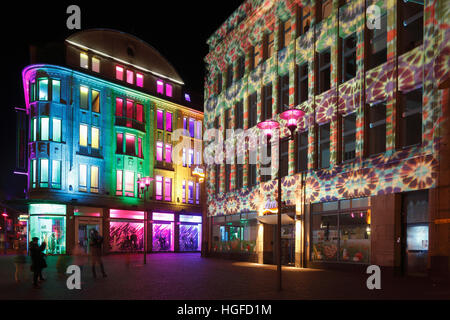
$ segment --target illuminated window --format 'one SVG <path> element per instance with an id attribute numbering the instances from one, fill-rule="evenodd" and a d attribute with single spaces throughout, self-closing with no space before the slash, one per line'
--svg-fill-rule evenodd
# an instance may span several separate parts
<path id="1" fill-rule="evenodd" d="M 186 150 L 187 149 L 183 148 L 182 153 L 182 164 L 185 168 L 186 164 Z"/>
<path id="2" fill-rule="evenodd" d="M 183 127 L 184 131 L 183 134 L 186 135 L 187 125 L 187 119 L 185 116 L 183 119 Z"/>
<path id="3" fill-rule="evenodd" d="M 79 169 L 79 191 L 87 192 L 87 165 L 83 164 L 80 164 Z"/>
<path id="4" fill-rule="evenodd" d="M 134 195 L 134 189 L 135 185 L 134 172 L 132 171 L 125 171 L 125 196 L 128 196 L 133 197 Z"/>
<path id="5" fill-rule="evenodd" d="M 199 204 L 200 202 L 200 184 L 198 183 L 196 183 L 196 204 Z"/>
<path id="6" fill-rule="evenodd" d="M 186 180 L 183 180 L 182 185 L 182 203 L 186 203 Z"/>
<path id="7" fill-rule="evenodd" d="M 136 85 L 139 87 L 143 87 L 144 77 L 142 74 L 138 73 L 136 73 Z"/>
<path id="8" fill-rule="evenodd" d="M 135 83 L 134 82 L 134 72 L 130 70 L 127 70 L 126 75 L 127 73 L 127 82 L 131 84 Z"/>
<path id="9" fill-rule="evenodd" d="M 37 166 L 36 168 L 37 160 L 35 159 L 34 158 L 31 162 L 32 179 L 32 187 L 35 188 L 36 188 L 37 174 Z"/>
<path id="10" fill-rule="evenodd" d="M 92 112 L 95 112 L 99 113 L 100 111 L 100 93 L 98 91 L 94 90 L 91 91 L 92 97 Z"/>
<path id="11" fill-rule="evenodd" d="M 45 117 L 44 117 L 40 119 L 40 140 L 49 140 L 49 118 Z"/>
<path id="12" fill-rule="evenodd" d="M 94 57 L 92 59 L 92 71 L 99 73 L 100 71 L 100 60 Z"/>
<path id="13" fill-rule="evenodd" d="M 52 101 L 56 102 L 60 102 L 60 95 L 61 89 L 60 80 L 52 80 Z"/>
<path id="14" fill-rule="evenodd" d="M 127 127 L 132 127 L 132 124 L 131 119 L 133 119 L 133 110 L 134 102 L 130 100 L 127 99 L 126 104 L 126 117 L 129 119 L 126 124 Z"/>
<path id="15" fill-rule="evenodd" d="M 143 157 L 142 140 L 142 138 L 138 138 L 138 157 L 141 158 Z"/>
<path id="16" fill-rule="evenodd" d="M 35 101 L 35 93 L 36 87 L 35 80 L 33 79 L 29 87 L 29 99 L 30 103 Z"/>
<path id="17" fill-rule="evenodd" d="M 166 131 L 172 131 L 172 113 L 168 112 L 166 112 Z"/>
<path id="18" fill-rule="evenodd" d="M 136 156 L 135 143 L 135 137 L 134 135 L 126 134 L 126 154 L 132 156 Z"/>
<path id="19" fill-rule="evenodd" d="M 171 97 L 172 97 L 173 91 L 172 85 L 170 84 L 166 84 L 166 96 Z"/>
<path id="20" fill-rule="evenodd" d="M 165 182 L 164 199 L 166 201 L 172 201 L 172 179 L 170 178 L 165 178 Z"/>
<path id="21" fill-rule="evenodd" d="M 163 117 L 164 111 L 159 109 L 157 111 L 157 129 L 163 130 L 164 128 Z"/>
<path id="22" fill-rule="evenodd" d="M 53 118 L 52 121 L 53 130 L 52 131 L 52 140 L 56 142 L 61 142 L 61 120 L 59 119 Z"/>
<path id="23" fill-rule="evenodd" d="M 37 119 L 35 118 L 33 118 L 32 123 L 32 141 L 36 141 L 37 137 Z"/>
<path id="24" fill-rule="evenodd" d="M 195 120 L 191 118 L 189 120 L 189 132 L 191 137 L 194 138 L 195 130 Z"/>
<path id="25" fill-rule="evenodd" d="M 157 93 L 159 94 L 163 94 L 164 92 L 164 84 L 162 80 L 157 80 Z"/>
<path id="26" fill-rule="evenodd" d="M 91 166 L 91 170 L 90 175 L 91 173 L 90 180 L 90 192 L 97 193 L 98 193 L 99 185 L 99 167 L 97 166 Z"/>
<path id="27" fill-rule="evenodd" d="M 198 139 L 202 139 L 202 123 L 201 121 L 197 121 L 197 131 L 196 131 L 197 133 L 196 138 Z"/>
<path id="28" fill-rule="evenodd" d="M 123 171 L 121 170 L 117 170 L 116 173 L 116 195 L 122 195 L 123 193 L 122 189 L 123 187 Z"/>
<path id="29" fill-rule="evenodd" d="M 189 181 L 188 184 L 188 202 L 192 204 L 193 202 L 194 204 L 194 183 L 191 181 Z"/>
<path id="30" fill-rule="evenodd" d="M 189 168 L 193 163 L 194 165 L 194 151 L 193 149 L 189 149 L 189 155 L 188 164 Z"/>
<path id="31" fill-rule="evenodd" d="M 122 154 L 123 152 L 123 133 L 117 133 L 116 146 L 116 154 Z"/>
<path id="32" fill-rule="evenodd" d="M 143 122 L 143 106 L 140 104 L 136 104 L 136 120 L 140 122 Z"/>
<path id="33" fill-rule="evenodd" d="M 163 143 L 160 141 L 159 140 L 156 144 L 156 160 L 158 161 L 162 161 L 163 159 Z"/>
<path id="34" fill-rule="evenodd" d="M 116 98 L 116 116 L 118 117 L 122 117 L 123 115 L 123 99 L 119 98 Z"/>
<path id="35" fill-rule="evenodd" d="M 84 109 L 88 109 L 89 94 L 89 90 L 87 87 L 81 86 L 80 87 L 80 108 Z"/>
<path id="36" fill-rule="evenodd" d="M 185 93 L 184 97 L 185 95 L 185 99 L 187 102 L 191 102 L 191 99 L 189 94 Z"/>
<path id="37" fill-rule="evenodd" d="M 88 55 L 86 53 L 82 52 L 80 54 L 80 67 L 87 69 L 88 69 Z"/>
<path id="38" fill-rule="evenodd" d="M 86 147 L 87 146 L 88 134 L 88 126 L 83 124 L 80 124 L 80 146 Z"/>
<path id="39" fill-rule="evenodd" d="M 356 33 L 355 33 L 342 40 L 342 51 L 341 53 L 342 57 L 341 64 L 342 62 L 341 70 L 342 74 L 341 79 L 341 84 L 355 77 L 357 68 L 356 63 L 356 46 L 357 42 Z"/>
<path id="40" fill-rule="evenodd" d="M 354 112 L 350 114 L 343 117 L 342 122 L 342 161 L 346 161 L 354 159 L 356 155 L 356 113 Z"/>
<path id="41" fill-rule="evenodd" d="M 282 49 L 286 47 L 289 45 L 291 38 L 291 22 L 289 19 L 284 22 L 281 23 L 280 42 L 279 49 Z"/>
<path id="42" fill-rule="evenodd" d="M 165 147 L 165 162 L 170 163 L 172 162 L 172 145 L 168 144 L 166 144 Z"/>
<path id="43" fill-rule="evenodd" d="M 38 90 L 39 96 L 38 96 L 40 101 L 47 101 L 48 99 L 48 79 L 46 78 L 42 78 L 44 79 L 38 79 Z"/>
<path id="44" fill-rule="evenodd" d="M 92 127 L 91 130 L 91 147 L 95 149 L 98 149 L 99 147 L 99 129 L 94 127 Z"/>
<path id="45" fill-rule="evenodd" d="M 117 80 L 121 80 L 123 81 L 124 72 L 124 68 L 120 66 L 116 66 L 116 78 Z"/>
<path id="46" fill-rule="evenodd" d="M 196 164 L 201 164 L 200 152 L 198 150 L 196 153 Z"/>
<path id="47" fill-rule="evenodd" d="M 163 177 L 161 176 L 156 176 L 156 180 L 155 197 L 156 200 L 162 200 L 163 186 Z"/>
<path id="48" fill-rule="evenodd" d="M 330 123 L 328 123 L 319 126 L 319 138 L 318 142 L 319 160 L 319 169 L 324 168 L 328 168 L 330 165 Z"/>
<path id="49" fill-rule="evenodd" d="M 48 166 L 49 164 L 48 159 L 40 159 L 40 187 L 43 188 L 47 188 L 48 186 L 48 170 L 49 170 Z"/>

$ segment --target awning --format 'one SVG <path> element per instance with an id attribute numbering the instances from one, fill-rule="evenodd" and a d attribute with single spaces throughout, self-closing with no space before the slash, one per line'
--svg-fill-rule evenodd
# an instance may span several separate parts
<path id="1" fill-rule="evenodd" d="M 271 214 L 273 215 L 258 216 L 257 219 L 261 222 L 267 224 L 277 225 L 278 219 L 277 214 Z M 287 214 L 282 214 L 281 217 L 281 224 L 284 225 L 288 224 L 292 224 L 294 223 L 294 219 L 290 216 Z"/>

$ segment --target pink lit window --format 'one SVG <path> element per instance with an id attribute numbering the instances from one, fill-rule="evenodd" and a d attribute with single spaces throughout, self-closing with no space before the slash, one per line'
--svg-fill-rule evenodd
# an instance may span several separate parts
<path id="1" fill-rule="evenodd" d="M 155 196 L 156 200 L 162 200 L 163 179 L 162 176 L 156 176 L 156 185 L 155 192 L 156 192 Z"/>
<path id="2" fill-rule="evenodd" d="M 134 172 L 132 171 L 125 171 L 125 196 L 129 196 L 134 197 L 134 189 L 135 185 Z"/>
<path id="3" fill-rule="evenodd" d="M 168 144 L 166 144 L 165 149 L 165 162 L 170 163 L 171 163 L 172 159 L 172 145 Z"/>
<path id="4" fill-rule="evenodd" d="M 136 85 L 140 87 L 143 87 L 144 78 L 143 74 L 137 73 L 136 74 Z"/>
<path id="5" fill-rule="evenodd" d="M 123 191 L 123 171 L 121 170 L 117 170 L 116 175 L 116 195 L 121 195 L 123 194 L 122 189 Z"/>
<path id="6" fill-rule="evenodd" d="M 127 70 L 127 82 L 131 84 L 135 83 L 134 82 L 134 72 L 130 70 Z"/>
<path id="7" fill-rule="evenodd" d="M 158 141 L 156 145 L 156 157 L 157 161 L 163 161 L 163 143 L 160 141 Z"/>
<path id="8" fill-rule="evenodd" d="M 116 66 L 116 79 L 121 80 L 123 80 L 124 72 L 124 68 L 120 66 Z"/>
<path id="9" fill-rule="evenodd" d="M 123 154 L 123 133 L 119 133 L 117 134 L 116 149 L 116 153 L 119 154 Z"/>
<path id="10" fill-rule="evenodd" d="M 123 115 L 123 99 L 119 98 L 116 98 L 116 116 L 118 117 L 122 117 Z"/>
<path id="11" fill-rule="evenodd" d="M 163 111 L 158 109 L 157 112 L 157 129 L 163 130 L 164 129 L 163 118 Z"/>
<path id="12" fill-rule="evenodd" d="M 172 85 L 168 84 L 166 84 L 166 96 L 171 97 L 172 97 Z"/>
<path id="13" fill-rule="evenodd" d="M 127 119 L 126 126 L 128 127 L 132 127 L 132 123 L 131 119 L 133 118 L 133 101 L 129 100 L 127 100 L 126 103 L 126 115 Z"/>
<path id="14" fill-rule="evenodd" d="M 164 93 L 164 84 L 162 80 L 157 80 L 157 93 L 162 94 Z"/>
<path id="15" fill-rule="evenodd" d="M 138 157 L 141 158 L 143 157 L 142 142 L 142 138 L 138 138 Z"/>
<path id="16" fill-rule="evenodd" d="M 136 120 L 140 122 L 143 122 L 143 106 L 140 104 L 136 104 Z"/>
<path id="17" fill-rule="evenodd" d="M 172 201 L 172 179 L 170 178 L 165 178 L 165 182 L 164 199 L 166 201 Z"/>
<path id="18" fill-rule="evenodd" d="M 166 131 L 172 131 L 172 113 L 168 112 L 166 112 Z"/>
<path id="19" fill-rule="evenodd" d="M 136 156 L 135 143 L 135 136 L 133 135 L 126 134 L 126 154 L 132 156 Z"/>

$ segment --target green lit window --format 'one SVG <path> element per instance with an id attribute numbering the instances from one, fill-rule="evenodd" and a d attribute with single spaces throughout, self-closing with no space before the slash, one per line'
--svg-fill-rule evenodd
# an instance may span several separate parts
<path id="1" fill-rule="evenodd" d="M 32 135 L 31 139 L 32 141 L 36 141 L 37 129 L 37 119 L 35 118 L 33 118 L 31 123 L 32 129 L 31 128 Z"/>
<path id="2" fill-rule="evenodd" d="M 44 117 L 46 118 L 40 118 L 40 140 L 49 140 L 49 118 Z"/>
<path id="3" fill-rule="evenodd" d="M 99 129 L 94 127 L 92 127 L 91 130 L 91 147 L 95 149 L 98 149 L 99 147 Z"/>
<path id="4" fill-rule="evenodd" d="M 80 87 L 80 108 L 88 110 L 89 93 L 89 89 L 87 87 L 81 86 Z"/>
<path id="5" fill-rule="evenodd" d="M 80 164 L 79 169 L 79 191 L 87 192 L 87 165 L 83 164 Z"/>
<path id="6" fill-rule="evenodd" d="M 52 118 L 53 125 L 52 136 L 53 141 L 57 142 L 61 142 L 61 119 Z"/>
<path id="7" fill-rule="evenodd" d="M 34 80 L 33 80 L 30 85 L 29 90 L 29 99 L 30 103 L 35 101 L 35 93 L 36 85 Z"/>
<path id="8" fill-rule="evenodd" d="M 90 186 L 90 191 L 94 193 L 98 193 L 99 185 L 99 167 L 97 166 L 91 166 Z"/>
<path id="9" fill-rule="evenodd" d="M 61 161 L 57 160 L 53 160 L 52 163 L 52 188 L 55 188 L 60 189 L 61 187 Z"/>
<path id="10" fill-rule="evenodd" d="M 38 91 L 39 95 L 38 97 L 40 101 L 47 101 L 48 99 L 48 79 L 46 78 L 41 78 L 43 79 L 38 79 Z"/>
<path id="11" fill-rule="evenodd" d="M 87 145 L 88 125 L 80 124 L 80 146 L 82 146 L 86 147 Z"/>
<path id="12" fill-rule="evenodd" d="M 43 188 L 47 188 L 48 186 L 48 159 L 40 159 L 40 187 Z"/>
<path id="13" fill-rule="evenodd" d="M 61 91 L 60 80 L 54 80 L 53 78 L 52 83 L 52 101 L 59 102 L 60 102 L 60 93 Z"/>
<path id="14" fill-rule="evenodd" d="M 31 165 L 32 181 L 32 187 L 35 188 L 36 188 L 37 176 L 37 170 L 36 163 L 37 163 L 36 159 L 34 159 L 31 161 Z"/>
<path id="15" fill-rule="evenodd" d="M 98 91 L 94 90 L 91 91 L 92 97 L 92 112 L 95 112 L 99 113 L 100 111 L 100 93 Z"/>

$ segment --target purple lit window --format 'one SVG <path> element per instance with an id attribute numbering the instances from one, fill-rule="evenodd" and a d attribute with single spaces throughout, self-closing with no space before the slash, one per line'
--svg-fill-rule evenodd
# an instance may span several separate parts
<path id="1" fill-rule="evenodd" d="M 116 116 L 118 117 L 122 117 L 123 115 L 123 99 L 119 98 L 116 98 Z"/>
<path id="2" fill-rule="evenodd" d="M 143 106 L 140 104 L 136 104 L 136 120 L 140 122 L 143 122 Z"/>
<path id="3" fill-rule="evenodd" d="M 163 111 L 158 109 L 157 112 L 157 129 L 163 130 L 164 129 L 163 118 Z"/>
<path id="4" fill-rule="evenodd" d="M 170 178 L 165 178 L 165 182 L 164 199 L 166 201 L 172 201 L 172 179 Z"/>
<path id="5" fill-rule="evenodd" d="M 182 202 L 185 203 L 186 203 L 186 180 L 183 180 L 182 189 Z"/>
<path id="6" fill-rule="evenodd" d="M 189 132 L 191 137 L 193 138 L 194 136 L 194 132 L 195 120 L 190 118 L 189 121 Z"/>
<path id="7" fill-rule="evenodd" d="M 196 204 L 199 204 L 200 202 L 200 184 L 198 183 L 196 183 Z"/>
<path id="8" fill-rule="evenodd" d="M 194 165 L 194 151 L 193 149 L 189 149 L 189 160 L 188 164 L 189 168 L 193 163 Z"/>
<path id="9" fill-rule="evenodd" d="M 116 149 L 116 153 L 118 154 L 122 154 L 123 152 L 123 133 L 119 133 L 117 134 Z"/>
<path id="10" fill-rule="evenodd" d="M 164 84 L 162 80 L 157 80 L 157 93 L 162 94 L 164 93 Z"/>
<path id="11" fill-rule="evenodd" d="M 172 85 L 168 84 L 166 84 L 166 96 L 171 97 L 172 97 Z"/>
<path id="12" fill-rule="evenodd" d="M 130 70 L 127 70 L 127 82 L 131 84 L 135 83 L 134 82 L 134 72 Z"/>
<path id="13" fill-rule="evenodd" d="M 186 101 L 191 102 L 191 99 L 189 94 L 185 93 L 185 99 Z"/>
<path id="14" fill-rule="evenodd" d="M 142 138 L 138 138 L 138 157 L 141 158 L 143 157 L 142 142 Z"/>
<path id="15" fill-rule="evenodd" d="M 168 112 L 166 112 L 166 131 L 172 131 L 172 113 Z"/>
<path id="16" fill-rule="evenodd" d="M 189 203 L 193 203 L 194 201 L 194 183 L 191 181 L 189 181 L 188 188 L 188 201 Z"/>
<path id="17" fill-rule="evenodd" d="M 124 68 L 120 66 L 116 66 L 116 79 L 121 80 L 123 80 L 124 70 Z"/>
<path id="18" fill-rule="evenodd" d="M 187 129 L 187 118 L 184 117 L 183 120 L 183 128 L 185 132 Z"/>
<path id="19" fill-rule="evenodd" d="M 144 78 L 143 74 L 137 73 L 136 74 L 136 85 L 139 87 L 143 87 Z"/>
<path id="20" fill-rule="evenodd" d="M 156 200 L 162 200 L 163 184 L 163 177 L 161 176 L 156 176 L 156 185 L 155 192 L 156 192 L 155 196 Z"/>
<path id="21" fill-rule="evenodd" d="M 131 156 L 135 156 L 136 155 L 135 144 L 135 136 L 133 135 L 126 134 L 126 154 Z"/>
<path id="22" fill-rule="evenodd" d="M 157 161 L 163 161 L 163 142 L 159 141 L 158 141 L 156 145 L 156 157 Z"/>
<path id="23" fill-rule="evenodd" d="M 172 159 L 172 145 L 168 144 L 166 144 L 165 149 L 165 162 L 170 163 L 171 163 Z"/>

